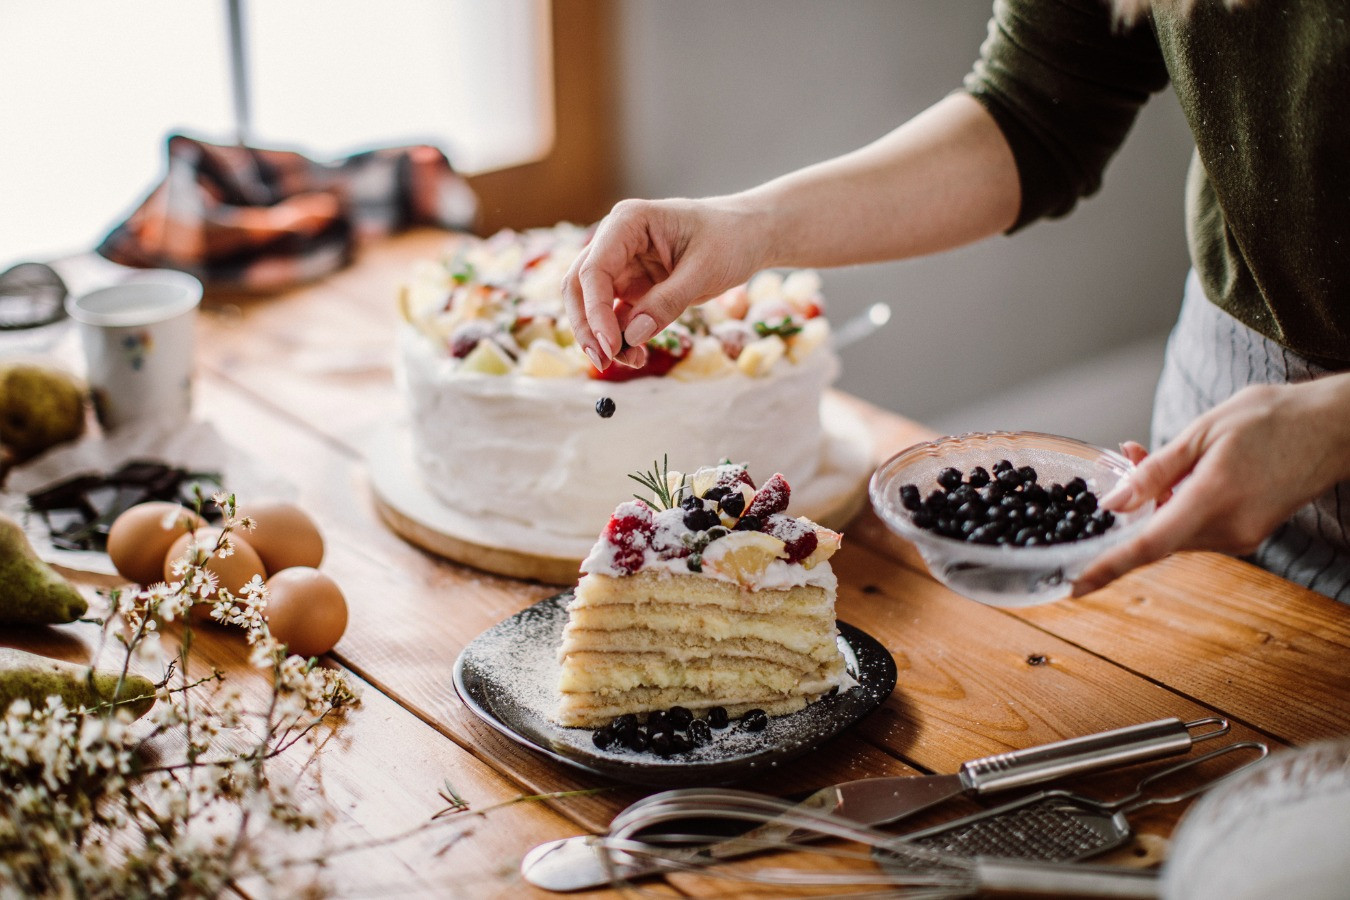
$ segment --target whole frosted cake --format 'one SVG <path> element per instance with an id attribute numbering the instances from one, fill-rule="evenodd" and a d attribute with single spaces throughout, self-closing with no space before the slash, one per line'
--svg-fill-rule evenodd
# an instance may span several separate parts
<path id="1" fill-rule="evenodd" d="M 669 451 L 672 466 L 691 468 L 709 459 L 742 459 L 760 471 L 781 471 L 809 493 L 840 489 L 821 480 L 828 464 L 820 398 L 837 373 L 816 272 L 760 273 L 746 285 L 692 309 L 648 343 L 649 363 L 637 371 L 616 365 L 600 374 L 575 344 L 559 296 L 562 277 L 590 235 L 584 228 L 563 226 L 461 241 L 443 258 L 425 262 L 402 290 L 399 377 L 409 405 L 412 443 L 418 475 L 442 505 L 472 523 L 480 543 L 547 556 L 581 560 L 625 487 L 625 473 Z"/>
<path id="2" fill-rule="evenodd" d="M 637 499 L 618 505 L 584 563 L 560 646 L 561 673 L 556 721 L 568 727 L 599 727 L 624 714 L 643 715 L 680 706 L 696 715 L 719 707 L 732 717 L 757 709 L 771 716 L 793 712 L 831 690 L 853 685 L 838 645 L 835 613 L 836 579 L 828 560 L 840 546 L 840 534 L 786 512 L 792 489 L 780 473 L 757 488 L 741 464 L 699 469 L 691 476 L 650 473 L 641 480 L 655 491 L 652 502 Z"/>

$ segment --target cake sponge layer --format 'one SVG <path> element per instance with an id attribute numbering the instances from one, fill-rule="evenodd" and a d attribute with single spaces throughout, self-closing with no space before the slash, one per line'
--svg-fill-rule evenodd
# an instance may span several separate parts
<path id="1" fill-rule="evenodd" d="M 833 591 L 813 585 L 759 591 L 699 576 L 645 571 L 622 578 L 592 573 L 580 579 L 559 652 L 562 664 L 557 722 L 567 727 L 598 727 L 625 713 L 645 713 L 678 705 L 697 711 L 721 705 L 734 717 L 756 707 L 776 716 L 795 711 L 832 690 L 852 686 L 837 641 Z"/>

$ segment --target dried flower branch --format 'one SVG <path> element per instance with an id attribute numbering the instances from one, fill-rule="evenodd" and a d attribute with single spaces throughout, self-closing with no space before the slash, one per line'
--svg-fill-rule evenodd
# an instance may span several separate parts
<path id="1" fill-rule="evenodd" d="M 122 646 L 115 700 L 71 709 L 55 696 L 38 706 L 20 699 L 0 714 L 0 896 L 105 897 L 214 897 L 233 889 L 243 877 L 260 878 L 266 883 L 292 865 L 265 836 L 277 828 L 300 832 L 322 824 L 319 816 L 307 808 L 291 778 L 272 778 L 268 763 L 319 734 L 360 701 L 340 672 L 292 655 L 270 633 L 265 620 L 266 586 L 257 578 L 235 595 L 220 587 L 205 561 L 233 552 L 232 532 L 252 527 L 248 518 L 238 516 L 233 494 L 212 498 L 226 515 L 215 546 L 194 548 L 172 567 L 175 580 L 139 590 L 109 592 L 95 664 L 113 641 Z M 250 647 L 250 661 L 270 676 L 270 688 L 260 709 L 249 705 L 221 671 L 194 671 L 191 608 L 204 607 L 216 621 L 240 626 Z M 163 665 L 153 709 L 139 722 L 130 714 L 122 689 L 133 670 Z M 177 653 L 166 663 L 162 656 L 160 627 L 179 621 Z"/>

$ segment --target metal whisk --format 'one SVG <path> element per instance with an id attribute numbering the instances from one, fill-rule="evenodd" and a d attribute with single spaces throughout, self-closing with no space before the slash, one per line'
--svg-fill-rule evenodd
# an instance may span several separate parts
<path id="1" fill-rule="evenodd" d="M 906 843 L 903 839 L 830 814 L 807 810 L 778 799 L 742 791 L 715 789 L 666 791 L 631 806 L 616 818 L 599 845 L 613 884 L 635 889 L 622 878 L 623 862 L 653 863 L 668 871 L 697 872 L 707 876 L 770 886 L 873 890 L 846 891 L 849 898 L 875 897 L 948 898 L 971 896 L 983 891 L 1052 894 L 1082 897 L 1147 898 L 1157 897 L 1157 873 L 1119 867 L 972 858 Z M 648 831 L 667 823 L 694 818 L 726 820 L 755 826 L 741 838 L 746 849 L 789 850 L 858 864 L 842 867 L 715 866 L 697 852 L 709 842 L 704 835 L 652 834 Z M 906 865 L 878 867 L 871 862 L 871 851 L 882 850 L 890 860 L 903 860 Z M 824 837 L 862 844 L 863 850 L 814 843 Z M 787 834 L 796 832 L 805 843 L 786 839 Z"/>

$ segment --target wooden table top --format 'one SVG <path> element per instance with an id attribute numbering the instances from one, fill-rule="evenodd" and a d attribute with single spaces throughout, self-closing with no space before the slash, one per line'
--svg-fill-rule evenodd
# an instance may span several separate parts
<path id="1" fill-rule="evenodd" d="M 200 322 L 196 412 L 295 487 L 298 503 L 317 519 L 329 547 L 322 567 L 343 587 L 351 610 L 348 630 L 330 658 L 362 687 L 364 700 L 321 753 L 319 799 L 337 814 L 336 830 L 356 841 L 377 840 L 420 825 L 445 805 L 437 793 L 448 781 L 475 811 L 530 794 L 610 788 L 556 800 L 504 805 L 472 822 L 332 859 L 327 876 L 340 895 L 549 896 L 520 880 L 518 861 L 535 844 L 581 832 L 602 831 L 616 812 L 646 792 L 555 764 L 505 739 L 475 718 L 459 700 L 450 680 L 459 650 L 484 630 L 557 589 L 490 575 L 433 557 L 401 540 L 382 524 L 373 502 L 364 460 L 372 433 L 401 409 L 392 374 L 396 286 L 414 260 L 435 256 L 448 238 L 422 230 L 365 250 L 355 265 L 319 283 L 266 299 L 210 299 Z M 867 512 L 853 522 L 834 564 L 839 577 L 838 616 L 872 634 L 892 653 L 899 670 L 898 688 L 882 707 L 826 746 L 741 786 L 784 795 L 864 776 L 953 771 L 966 759 L 1170 716 L 1188 720 L 1217 715 L 1231 719 L 1234 738 L 1264 740 L 1275 749 L 1350 732 L 1350 609 L 1237 560 L 1214 554 L 1183 553 L 1138 571 L 1088 597 L 1025 610 L 998 610 L 960 597 L 930 579 L 914 551 Z M 71 659 L 87 659 L 95 626 L 74 625 L 0 635 L 0 642 Z M 931 434 L 919 425 L 851 398 L 843 398 L 870 424 L 878 461 Z M 1167 809 L 1131 818 L 1140 836 L 1118 860 L 1157 862 L 1178 812 Z M 243 643 L 223 630 L 199 631 L 193 653 L 248 680 Z M 1099 797 L 1122 791 L 1144 771 L 1138 768 L 1074 782 Z M 725 886 L 684 886 L 693 895 L 725 895 Z"/>

